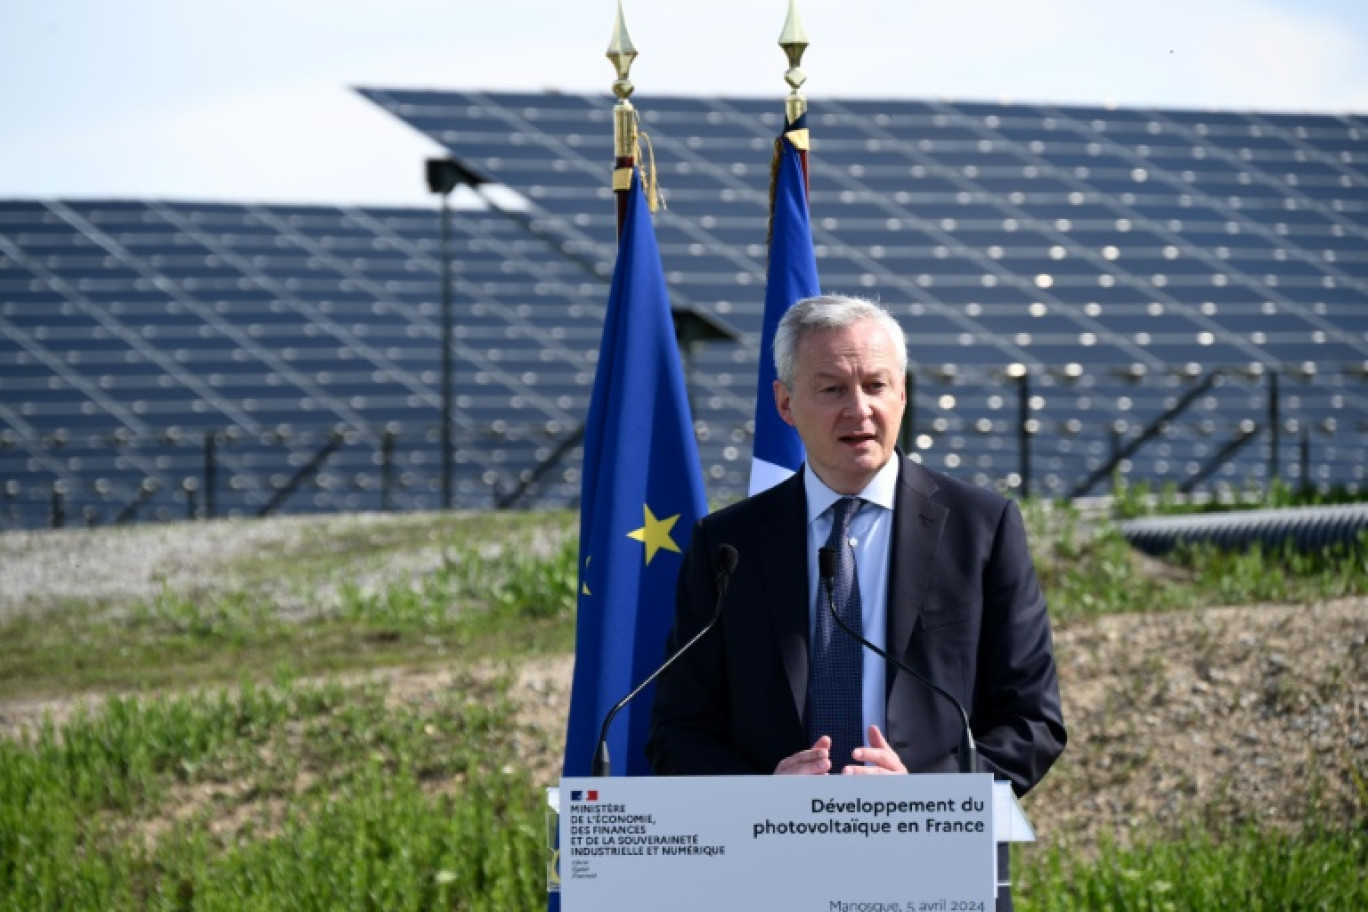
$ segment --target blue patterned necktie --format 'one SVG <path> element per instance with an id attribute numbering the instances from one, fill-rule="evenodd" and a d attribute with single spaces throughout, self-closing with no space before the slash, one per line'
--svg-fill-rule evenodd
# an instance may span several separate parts
<path id="1" fill-rule="evenodd" d="M 819 579 L 818 609 L 811 654 L 809 685 L 809 742 L 825 734 L 832 738 L 831 759 L 833 773 L 839 773 L 843 767 L 853 762 L 850 752 L 863 745 L 862 690 L 862 648 L 859 642 L 841 629 L 831 616 L 824 581 Z M 836 502 L 831 509 L 833 524 L 826 546 L 836 551 L 837 559 L 832 594 L 837 612 L 852 630 L 863 635 L 861 602 L 850 538 L 851 523 L 861 504 L 859 498 L 847 497 Z"/>

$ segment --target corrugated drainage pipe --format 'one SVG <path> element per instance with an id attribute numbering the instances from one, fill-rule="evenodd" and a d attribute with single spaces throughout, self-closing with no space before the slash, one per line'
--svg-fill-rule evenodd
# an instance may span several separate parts
<path id="1" fill-rule="evenodd" d="M 1120 523 L 1122 534 L 1136 548 L 1156 557 L 1165 554 L 1182 544 L 1208 543 L 1227 551 L 1247 550 L 1256 542 L 1266 549 L 1280 547 L 1287 541 L 1299 552 L 1310 553 L 1336 544 L 1347 548 L 1357 546 L 1368 527 L 1368 504 L 1340 505 L 1140 518 Z"/>

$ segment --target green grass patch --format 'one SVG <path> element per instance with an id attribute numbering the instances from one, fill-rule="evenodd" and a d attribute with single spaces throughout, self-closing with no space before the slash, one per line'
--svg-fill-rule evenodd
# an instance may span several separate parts
<path id="1" fill-rule="evenodd" d="M 1196 912 L 1291 912 L 1295 910 L 1344 910 L 1368 908 L 1368 823 L 1366 819 L 1357 829 L 1335 831 L 1313 826 L 1295 834 L 1249 826 L 1222 835 L 1197 831 L 1177 840 L 1158 840 L 1128 847 L 1104 846 L 1098 858 L 1080 860 L 1061 848 L 1051 848 L 1017 869 L 1016 906 L 1023 912 L 1064 912 L 1192 910 Z"/>
<path id="2" fill-rule="evenodd" d="M 1114 524 L 1107 521 L 1085 530 L 1076 511 L 1067 506 L 1025 505 L 1037 571 L 1053 617 L 1061 621 L 1104 615 L 1274 602 L 1304 602 L 1368 594 L 1368 536 L 1353 548 L 1336 547 L 1309 554 L 1299 553 L 1289 545 L 1275 549 L 1253 548 L 1244 552 L 1226 552 L 1209 545 L 1185 547 L 1166 560 L 1148 559 L 1131 547 Z"/>
<path id="3" fill-rule="evenodd" d="M 217 909 L 278 908 L 412 909 L 531 909 L 542 888 L 544 825 L 541 796 L 526 766 L 529 756 L 550 751 L 539 733 L 517 729 L 515 711 L 502 696 L 507 680 L 464 677 L 447 690 L 411 703 L 395 702 L 381 685 L 277 685 L 154 699 L 112 699 L 96 710 L 79 714 L 59 730 L 49 724 L 19 741 L 0 740 L 0 909 Z"/>
<path id="4" fill-rule="evenodd" d="M 1277 478 L 1267 489 L 1251 485 L 1241 490 L 1226 486 L 1219 488 L 1215 497 L 1196 497 L 1181 494 L 1173 481 L 1157 486 L 1147 481 L 1129 482 L 1118 475 L 1113 482 L 1114 499 L 1111 506 L 1112 514 L 1121 520 L 1153 515 L 1174 515 L 1361 503 L 1368 502 L 1368 492 L 1337 485 L 1323 490 L 1315 487 L 1293 486 Z"/>

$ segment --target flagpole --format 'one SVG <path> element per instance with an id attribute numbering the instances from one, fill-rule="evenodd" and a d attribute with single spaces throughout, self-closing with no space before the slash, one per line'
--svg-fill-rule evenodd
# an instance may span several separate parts
<path id="1" fill-rule="evenodd" d="M 807 100 L 800 90 L 808 78 L 801 68 L 802 56 L 810 43 L 796 6 L 796 0 L 789 0 L 787 15 L 778 43 L 787 56 L 789 67 L 783 78 L 791 88 L 786 100 L 786 134 L 799 153 L 805 182 L 805 189 L 810 189 L 808 156 L 809 142 L 807 128 L 797 129 L 793 128 L 807 112 Z"/>
<path id="2" fill-rule="evenodd" d="M 787 16 L 778 42 L 790 62 L 784 77 L 790 89 L 786 102 L 786 118 L 780 135 L 775 140 L 771 164 L 770 201 L 766 242 L 768 253 L 764 315 L 757 378 L 751 474 L 748 491 L 755 495 L 793 475 L 805 460 L 804 447 L 794 428 L 783 422 L 774 406 L 774 387 L 778 381 L 771 353 L 782 315 L 798 301 L 821 293 L 810 223 L 807 102 L 801 90 L 807 78 L 799 66 L 809 41 L 793 0 L 789 0 Z"/>
<path id="3" fill-rule="evenodd" d="M 615 160 L 612 178 L 612 186 L 616 200 L 616 222 L 618 235 L 621 235 L 626 216 L 631 177 L 634 166 L 638 136 L 637 114 L 629 98 L 635 88 L 629 78 L 630 69 L 637 53 L 626 28 L 621 1 L 619 0 L 614 27 L 606 55 L 613 64 L 618 75 L 611 88 L 618 101 L 614 108 L 614 150 Z"/>
<path id="4" fill-rule="evenodd" d="M 626 30 L 619 1 L 613 38 L 607 55 L 617 69 L 614 184 L 620 213 L 618 246 L 583 439 L 575 663 L 563 769 L 568 778 L 593 773 L 598 744 L 618 701 L 641 684 L 664 659 L 674 616 L 675 593 L 693 527 L 707 512 L 706 492 L 666 283 L 648 199 L 652 182 L 641 175 L 636 113 L 627 99 L 632 90 L 627 71 L 636 54 Z M 647 752 L 651 691 L 628 703 L 608 733 L 615 775 L 641 776 L 652 773 Z"/>

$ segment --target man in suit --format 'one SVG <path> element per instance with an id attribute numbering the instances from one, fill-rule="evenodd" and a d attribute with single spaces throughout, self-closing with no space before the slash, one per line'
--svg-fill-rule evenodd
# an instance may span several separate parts
<path id="1" fill-rule="evenodd" d="M 875 303 L 841 296 L 799 301 L 784 317 L 775 339 L 775 406 L 804 442 L 808 462 L 792 479 L 704 518 L 695 529 L 680 574 L 671 651 L 703 627 L 714 612 L 716 571 L 711 558 L 721 544 L 731 544 L 740 555 L 718 627 L 681 658 L 657 685 L 647 752 L 658 774 L 883 774 L 954 771 L 963 720 L 947 700 L 832 627 L 817 569 L 818 549 L 827 542 L 853 567 L 832 591 L 866 637 L 957 697 L 969 712 L 983 770 L 1010 781 L 1020 795 L 1040 780 L 1066 743 L 1048 617 L 1033 568 L 1019 511 L 1012 501 L 922 467 L 894 447 L 906 404 L 906 342 L 897 321 Z"/>

